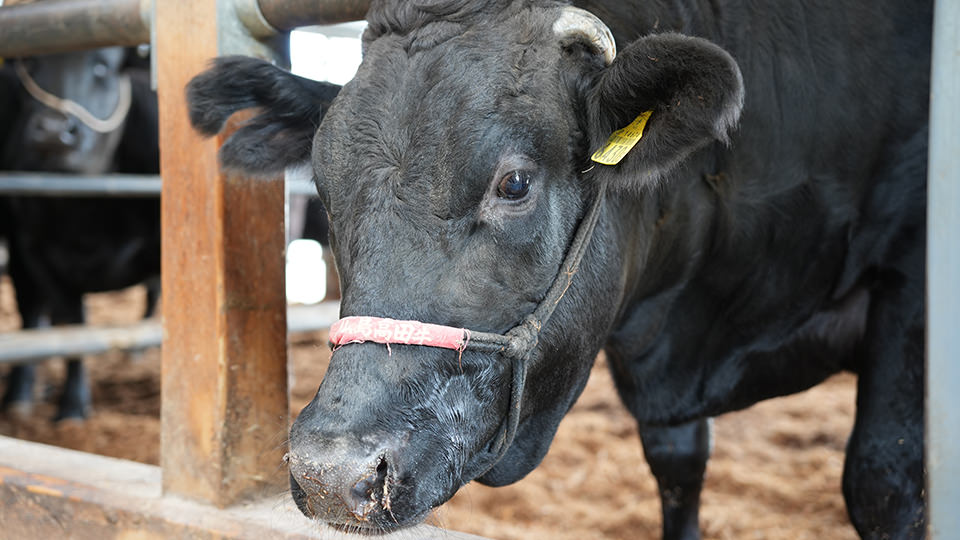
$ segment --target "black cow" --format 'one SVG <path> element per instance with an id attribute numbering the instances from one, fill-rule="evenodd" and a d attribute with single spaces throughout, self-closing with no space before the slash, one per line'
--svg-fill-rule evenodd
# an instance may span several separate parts
<path id="1" fill-rule="evenodd" d="M 9 133 L 0 150 L 0 170 L 37 171 L 92 174 L 115 172 L 152 175 L 159 172 L 157 101 L 149 83 L 149 69 L 131 50 L 109 48 L 92 51 L 43 56 L 8 63 L 3 67 L 4 81 L 15 80 L 16 93 L 9 116 L 3 117 Z M 144 282 L 151 282 L 147 312 L 151 312 L 158 296 L 160 261 L 160 207 L 158 198 L 65 198 L 10 196 L 0 198 L 0 211 L 6 224 L 10 255 L 9 272 L 15 288 L 18 307 L 25 329 L 47 324 L 75 324 L 83 322 L 83 293 L 113 290 Z M 56 418 L 84 418 L 88 413 L 91 398 L 81 359 L 69 359 L 67 377 Z M 11 369 L 2 401 L 3 407 L 26 412 L 33 403 L 34 370 L 32 365 L 19 365 Z M 92 120 L 79 115 L 45 96 L 72 101 L 85 109 Z"/>
<path id="2" fill-rule="evenodd" d="M 289 459 L 292 495 L 303 513 L 350 530 L 381 533 L 416 523 L 471 479 L 497 486 L 519 480 L 543 459 L 558 423 L 580 393 L 598 350 L 606 350 L 620 395 L 640 425 L 645 452 L 662 490 L 666 537 L 697 537 L 696 500 L 710 443 L 705 418 L 810 387 L 842 369 L 859 373 L 856 423 L 848 445 L 843 488 L 853 525 L 866 538 L 922 538 L 925 533 L 923 446 L 924 221 L 931 2 L 775 2 L 587 1 L 577 4 L 606 21 L 621 50 L 615 57 L 607 29 L 591 14 L 550 0 L 374 0 L 368 13 L 362 66 L 315 127 L 326 106 L 323 88 L 256 60 L 222 59 L 189 86 L 192 122 L 204 133 L 215 134 L 232 111 L 257 105 L 261 113 L 228 140 L 220 153 L 225 167 L 270 175 L 293 163 L 311 161 L 318 190 L 331 217 L 330 235 L 341 276 L 343 316 L 374 316 L 391 320 L 344 319 L 331 333 L 337 345 L 319 392 L 292 426 Z M 612 133 L 650 111 L 643 136 L 617 165 L 590 162 Z"/>

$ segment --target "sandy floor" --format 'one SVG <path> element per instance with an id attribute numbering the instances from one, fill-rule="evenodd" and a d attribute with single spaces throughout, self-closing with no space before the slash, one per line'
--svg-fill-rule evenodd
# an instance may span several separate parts
<path id="1" fill-rule="evenodd" d="M 853 419 L 855 378 L 842 374 L 803 394 L 769 401 L 715 420 L 715 450 L 708 468 L 701 515 L 705 539 L 838 540 L 857 538 L 848 522 L 840 490 L 844 446 Z M 660 517 L 655 483 L 643 458 L 634 423 L 616 397 L 611 380 L 601 358 L 584 393 L 561 426 L 549 454 L 539 468 L 515 485 L 496 489 L 470 484 L 436 512 L 431 522 L 448 528 L 503 540 L 562 540 L 659 538 Z M 30 419 L 18 420 L 0 415 L 0 434 L 155 464 L 159 458 L 159 351 L 151 350 L 134 357 L 115 352 L 90 359 L 95 414 L 86 424 L 52 424 L 53 404 L 63 376 L 61 361 L 44 362 L 37 388 L 43 399 Z M 314 393 L 325 368 L 328 354 L 323 332 L 298 337 L 291 346 L 293 411 L 298 411 Z M 87 300 L 88 318 L 95 324 L 118 323 L 136 320 L 144 307 L 144 290 L 135 288 L 117 293 L 91 295 Z M 0 332 L 15 330 L 19 324 L 9 280 L 0 278 Z"/>

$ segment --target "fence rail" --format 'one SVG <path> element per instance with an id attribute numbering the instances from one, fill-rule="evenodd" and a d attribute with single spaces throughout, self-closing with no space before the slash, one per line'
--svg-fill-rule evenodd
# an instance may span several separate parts
<path id="1" fill-rule="evenodd" d="M 157 175 L 132 175 L 126 174 L 88 175 L 24 172 L 0 173 L 0 195 L 67 197 L 159 197 L 162 189 L 162 178 Z M 290 194 L 316 196 L 316 189 L 311 180 L 302 177 L 287 179 L 287 187 Z"/>
<path id="2" fill-rule="evenodd" d="M 12 57 L 36 55 L 110 46 L 130 46 L 151 42 L 151 26 L 153 22 L 152 0 L 44 0 L 44 1 L 0 7 L 0 57 Z M 252 37 L 262 38 L 302 26 L 340 23 L 362 19 L 369 7 L 370 0 L 232 0 L 237 15 Z"/>
<path id="3" fill-rule="evenodd" d="M 79 325 L 26 330 L 0 335 L 0 364 L 42 360 L 54 356 L 74 356 L 103 353 L 113 350 L 140 350 L 161 346 L 162 330 L 160 320 L 149 320 L 125 326 L 98 327 Z M 287 308 L 288 335 L 326 329 L 338 319 L 339 303 L 332 301 L 310 306 L 291 306 Z"/>

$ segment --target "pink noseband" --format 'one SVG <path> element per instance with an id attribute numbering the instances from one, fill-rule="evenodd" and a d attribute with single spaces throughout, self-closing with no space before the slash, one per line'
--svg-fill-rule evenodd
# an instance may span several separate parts
<path id="1" fill-rule="evenodd" d="M 466 329 L 414 321 L 364 316 L 350 316 L 339 320 L 330 327 L 329 340 L 334 347 L 339 347 L 347 344 L 367 342 L 428 346 L 463 351 L 470 339 L 470 331 Z"/>

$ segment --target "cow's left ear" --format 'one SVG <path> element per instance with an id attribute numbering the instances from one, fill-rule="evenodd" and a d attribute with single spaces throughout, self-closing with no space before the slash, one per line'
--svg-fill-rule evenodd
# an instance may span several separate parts
<path id="1" fill-rule="evenodd" d="M 313 136 L 331 102 L 339 92 L 340 86 L 303 78 L 258 59 L 240 56 L 229 56 L 216 59 L 208 70 L 196 76 L 187 86 L 187 96 L 191 123 L 197 131 L 205 135 L 213 135 L 222 130 L 226 120 L 236 111 L 251 108 L 259 109 L 258 114 L 243 124 L 221 147 L 220 158 L 223 167 L 248 174 L 273 176 L 282 173 L 286 167 L 309 161 Z"/>
<path id="2" fill-rule="evenodd" d="M 596 165 L 611 168 L 624 182 L 623 187 L 635 187 L 655 182 L 679 164 L 692 153 L 713 141 L 728 142 L 730 132 L 739 120 L 744 98 L 744 89 L 740 71 L 734 59 L 723 49 L 705 40 L 671 33 L 646 36 L 632 43 L 619 53 L 613 62 L 600 76 L 588 96 L 591 150 L 603 149 L 613 132 L 629 125 L 647 110 L 652 112 L 636 145 L 615 165 Z"/>

